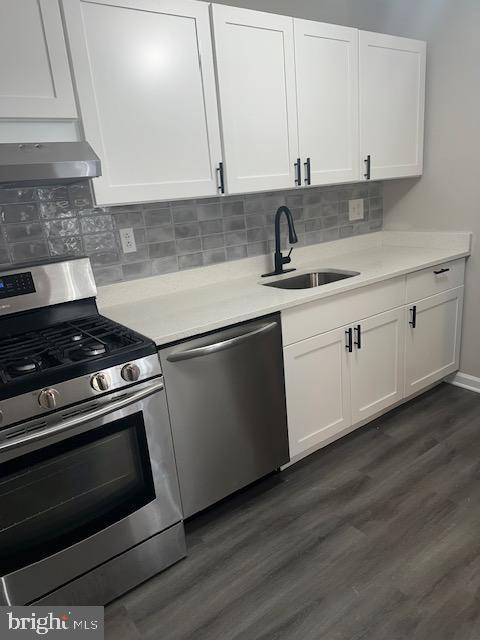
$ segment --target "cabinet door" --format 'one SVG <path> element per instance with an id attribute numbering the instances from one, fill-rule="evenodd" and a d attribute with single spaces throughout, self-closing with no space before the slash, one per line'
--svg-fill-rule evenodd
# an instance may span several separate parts
<path id="1" fill-rule="evenodd" d="M 220 144 L 208 7 L 206 3 L 187 0 L 64 0 L 67 28 L 86 138 L 101 158 L 103 175 L 93 181 L 97 204 L 114 204 L 211 195 L 217 194 L 216 168 L 220 160 Z"/>
<path id="2" fill-rule="evenodd" d="M 3 62 L 0 66 L 0 117 L 9 118 L 73 118 L 77 116 L 58 0 L 0 0 L 0 58 Z"/>
<path id="3" fill-rule="evenodd" d="M 360 71 L 360 142 L 362 163 L 370 155 L 370 179 L 393 178 L 420 175 L 423 169 L 425 71 L 426 43 L 419 41 L 374 33 L 359 31 Z"/>
<path id="4" fill-rule="evenodd" d="M 351 360 L 351 384 L 352 424 L 366 419 L 385 409 L 403 398 L 404 346 L 404 309 L 400 308 L 368 318 L 354 325 L 354 338 L 355 344 Z"/>
<path id="5" fill-rule="evenodd" d="M 300 156 L 303 161 L 310 157 L 310 172 L 312 185 L 359 180 L 358 85 L 358 30 L 350 28 L 304 20 L 294 19 L 299 142 Z"/>
<path id="6" fill-rule="evenodd" d="M 345 338 L 345 329 L 341 328 L 291 345 L 284 349 L 284 360 L 290 452 L 291 458 L 320 444 L 350 426 L 350 408 L 349 369 Z"/>
<path id="7" fill-rule="evenodd" d="M 407 307 L 404 323 L 407 328 L 406 339 L 406 349 L 405 396 L 408 396 L 458 370 L 459 364 L 462 313 L 463 305 L 463 286 L 422 300 Z M 415 310 L 415 321 L 413 322 L 413 314 Z"/>
<path id="8" fill-rule="evenodd" d="M 218 5 L 212 5 L 215 44 L 227 187 L 229 193 L 290 188 L 295 187 L 295 171 L 294 166 L 298 153 L 297 119 L 296 115 L 293 19 L 272 14 Z"/>

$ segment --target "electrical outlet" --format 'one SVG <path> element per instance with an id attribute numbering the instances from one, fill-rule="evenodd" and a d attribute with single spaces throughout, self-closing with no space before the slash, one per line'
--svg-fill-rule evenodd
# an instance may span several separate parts
<path id="1" fill-rule="evenodd" d="M 120 236 L 122 247 L 123 253 L 131 253 L 137 251 L 136 245 L 133 228 L 124 228 L 120 230 Z"/>
<path id="2" fill-rule="evenodd" d="M 364 219 L 364 201 L 361 197 L 360 199 L 355 199 L 349 200 L 349 221 L 353 221 L 360 220 Z"/>

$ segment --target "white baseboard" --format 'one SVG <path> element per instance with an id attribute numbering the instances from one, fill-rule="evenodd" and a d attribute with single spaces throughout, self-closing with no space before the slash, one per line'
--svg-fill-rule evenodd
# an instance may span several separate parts
<path id="1" fill-rule="evenodd" d="M 452 384 L 475 392 L 480 393 L 480 378 L 467 374 L 461 372 L 457 372 L 450 377 L 445 380 Z"/>

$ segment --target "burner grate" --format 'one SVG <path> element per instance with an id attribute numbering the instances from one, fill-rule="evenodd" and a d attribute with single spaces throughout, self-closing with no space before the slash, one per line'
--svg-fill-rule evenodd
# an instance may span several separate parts
<path id="1" fill-rule="evenodd" d="M 0 338 L 0 383 L 5 384 L 16 379 L 60 366 L 97 359 L 121 352 L 125 349 L 142 343 L 141 338 L 129 330 L 102 316 L 95 316 L 61 324 L 15 336 L 12 335 Z"/>

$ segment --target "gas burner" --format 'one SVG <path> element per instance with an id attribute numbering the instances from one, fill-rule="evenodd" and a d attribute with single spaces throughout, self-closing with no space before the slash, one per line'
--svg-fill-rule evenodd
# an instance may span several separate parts
<path id="1" fill-rule="evenodd" d="M 94 343 L 89 343 L 83 346 L 81 349 L 86 356 L 91 357 L 99 355 L 106 353 L 106 349 L 105 345 L 97 342 L 92 342 Z"/>
<path id="2" fill-rule="evenodd" d="M 78 332 L 79 333 L 73 333 L 69 336 L 69 340 L 73 342 L 77 342 L 82 340 L 84 336 L 82 334 Z"/>
<path id="3" fill-rule="evenodd" d="M 75 358 L 80 357 L 93 357 L 105 354 L 106 352 L 106 346 L 99 342 L 90 342 L 83 345 L 77 350 L 74 352 Z"/>
<path id="4" fill-rule="evenodd" d="M 35 372 L 41 369 L 41 361 L 35 360 L 28 358 L 24 358 L 23 360 L 19 360 L 9 364 L 8 368 L 11 374 L 15 376 L 20 376 Z"/>

